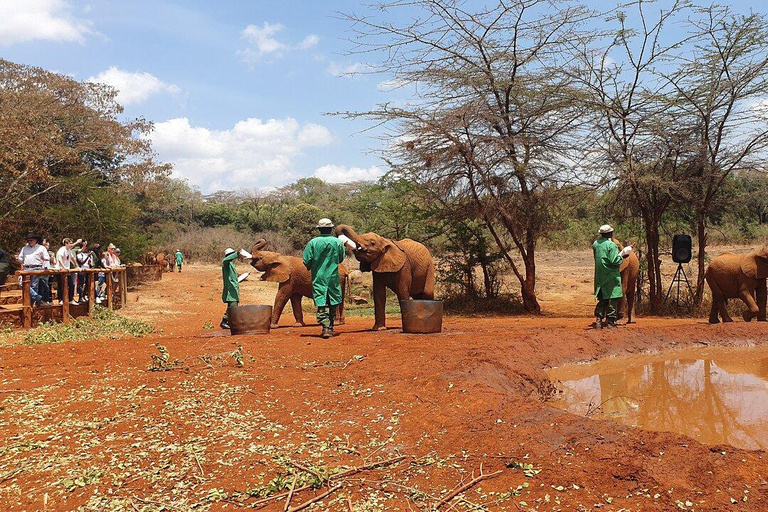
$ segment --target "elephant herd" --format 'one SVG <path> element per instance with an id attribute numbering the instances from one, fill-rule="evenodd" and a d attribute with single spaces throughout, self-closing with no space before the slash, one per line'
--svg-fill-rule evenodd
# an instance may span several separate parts
<path id="1" fill-rule="evenodd" d="M 435 266 L 429 250 L 422 244 L 410 239 L 395 241 L 374 233 L 357 234 L 350 226 L 340 225 L 335 228 L 335 235 L 345 235 L 358 246 L 352 253 L 360 263 L 360 270 L 373 272 L 373 293 L 375 316 L 373 330 L 386 329 L 386 289 L 392 290 L 399 300 L 418 299 L 433 300 L 435 288 Z M 728 298 L 737 298 L 743 300 L 749 309 L 742 315 L 747 322 L 755 318 L 759 321 L 766 321 L 766 279 L 768 275 L 768 246 L 749 254 L 723 254 L 713 259 L 706 271 L 705 277 L 712 293 L 712 306 L 709 319 L 710 323 L 733 321 L 725 308 Z M 286 304 L 290 299 L 296 326 L 305 326 L 301 306 L 302 297 L 312 297 L 311 277 L 301 258 L 265 251 L 267 241 L 261 238 L 252 247 L 252 266 L 263 273 L 260 279 L 280 283 L 273 307 L 272 326 L 276 327 Z M 628 324 L 632 322 L 640 263 L 634 252 L 623 263 L 620 270 L 624 295 L 619 304 L 620 317 L 626 315 Z M 339 264 L 339 274 L 343 297 L 349 292 L 349 271 L 345 265 Z M 336 324 L 344 324 L 344 304 L 337 309 Z M 622 246 L 618 240 L 614 240 L 621 250 Z"/>
<path id="2" fill-rule="evenodd" d="M 361 271 L 373 271 L 373 294 L 375 315 L 374 330 L 386 329 L 386 288 L 393 291 L 399 300 L 418 299 L 433 299 L 435 286 L 435 266 L 429 250 L 421 243 L 408 239 L 394 241 L 373 233 L 357 234 L 350 226 L 338 225 L 335 234 L 344 234 L 357 245 L 354 255 L 361 264 Z M 280 283 L 273 307 L 272 326 L 276 327 L 286 304 L 290 299 L 296 326 L 305 326 L 301 306 L 302 297 L 312 297 L 311 276 L 300 258 L 263 250 L 267 243 L 265 239 L 260 239 L 251 248 L 251 265 L 262 273 L 261 280 Z M 349 272 L 345 265 L 339 264 L 339 273 L 343 297 L 349 289 Z M 344 324 L 343 304 L 337 309 L 335 323 Z"/>

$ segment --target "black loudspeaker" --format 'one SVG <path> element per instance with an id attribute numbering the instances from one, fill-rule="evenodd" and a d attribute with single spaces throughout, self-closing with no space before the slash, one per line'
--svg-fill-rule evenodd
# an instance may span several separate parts
<path id="1" fill-rule="evenodd" d="M 672 245 L 672 258 L 675 263 L 689 263 L 692 258 L 692 239 L 690 235 L 677 234 L 679 235 L 674 235 Z"/>

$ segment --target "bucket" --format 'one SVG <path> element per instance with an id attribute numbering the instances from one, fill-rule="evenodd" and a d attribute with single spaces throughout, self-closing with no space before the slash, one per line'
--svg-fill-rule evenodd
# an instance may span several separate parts
<path id="1" fill-rule="evenodd" d="M 439 333 L 442 329 L 443 302 L 438 300 L 409 300 L 400 302 L 402 321 L 402 329 L 404 333 Z"/>
<path id="2" fill-rule="evenodd" d="M 272 306 L 264 305 L 247 305 L 243 306 L 233 306 L 228 309 L 228 313 L 231 335 L 245 334 L 268 334 L 270 331 L 272 312 Z"/>

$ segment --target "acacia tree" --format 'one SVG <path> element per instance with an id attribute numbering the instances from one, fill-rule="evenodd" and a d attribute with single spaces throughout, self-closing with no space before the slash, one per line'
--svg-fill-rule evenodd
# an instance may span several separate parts
<path id="1" fill-rule="evenodd" d="M 675 89 L 676 94 L 670 98 L 677 122 L 684 125 L 695 136 L 694 145 L 695 155 L 689 166 L 681 199 L 694 209 L 698 248 L 697 262 L 698 272 L 695 303 L 699 305 L 703 297 L 707 239 L 707 228 L 710 215 L 725 187 L 728 178 L 738 171 L 764 169 L 768 144 L 768 111 L 765 106 L 765 98 L 768 93 L 768 19 L 762 14 L 741 15 L 733 13 L 730 8 L 717 5 L 697 10 L 697 16 L 690 18 L 694 43 L 689 51 L 679 57 L 682 62 L 673 72 L 659 72 Z"/>
<path id="2" fill-rule="evenodd" d="M 376 16 L 348 16 L 357 35 L 355 52 L 385 55 L 377 70 L 392 77 L 401 88 L 412 88 L 415 96 L 406 104 L 384 104 L 369 112 L 345 113 L 351 117 L 365 116 L 388 125 L 392 143 L 394 171 L 436 191 L 445 198 L 473 201 L 477 218 L 487 226 L 520 283 L 524 307 L 531 312 L 540 313 L 536 292 L 536 244 L 548 228 L 549 211 L 559 185 L 571 178 L 577 133 L 584 117 L 572 79 L 562 72 L 570 48 L 588 36 L 579 27 L 593 15 L 586 8 L 569 3 L 544 0 L 511 0 L 471 13 L 460 0 L 416 0 L 376 5 Z M 412 21 L 398 23 L 404 16 Z"/>
<path id="3" fill-rule="evenodd" d="M 99 208 L 115 196 L 88 192 L 100 188 L 110 187 L 113 192 L 133 193 L 147 181 L 168 174 L 170 167 L 155 163 L 150 141 L 146 136 L 152 128 L 151 123 L 141 119 L 126 122 L 117 119 L 123 108 L 115 101 L 116 91 L 109 86 L 82 82 L 35 67 L 18 64 L 0 59 L 0 234 L 5 238 L 18 240 L 19 230 L 50 227 L 50 223 L 41 217 L 41 206 L 82 204 L 89 212 L 89 219 L 72 219 L 82 224 L 87 220 L 98 222 L 101 217 Z"/>
<path id="4" fill-rule="evenodd" d="M 668 81 L 659 79 L 658 69 L 675 57 L 675 52 L 687 42 L 687 36 L 680 38 L 670 37 L 668 30 L 687 10 L 686 2 L 676 1 L 666 10 L 661 10 L 655 20 L 648 20 L 642 1 L 635 4 L 632 14 L 617 9 L 613 18 L 618 24 L 616 29 L 607 33 L 611 40 L 600 49 L 585 41 L 577 49 L 578 58 L 569 71 L 583 86 L 583 99 L 594 114 L 594 144 L 590 147 L 591 157 L 587 160 L 593 168 L 606 170 L 607 181 L 613 181 L 620 192 L 617 197 L 628 202 L 639 214 L 643 223 L 648 274 L 650 308 L 653 313 L 660 309 L 663 298 L 663 287 L 661 278 L 660 237 L 662 219 L 676 196 L 676 190 L 691 158 L 692 130 L 679 122 L 668 100 L 674 91 Z"/>

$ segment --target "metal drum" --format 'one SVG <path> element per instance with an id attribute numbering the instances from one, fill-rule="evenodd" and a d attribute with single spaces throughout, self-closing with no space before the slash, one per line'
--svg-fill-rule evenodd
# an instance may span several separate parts
<path id="1" fill-rule="evenodd" d="M 409 300 L 400 302 L 402 321 L 402 329 L 404 333 L 437 333 L 441 332 L 442 328 L 443 302 L 438 300 Z"/>
<path id="2" fill-rule="evenodd" d="M 266 334 L 270 332 L 271 319 L 272 315 L 272 306 L 264 305 L 247 305 L 243 306 L 233 306 L 228 309 L 228 313 L 231 335 L 245 334 Z"/>

